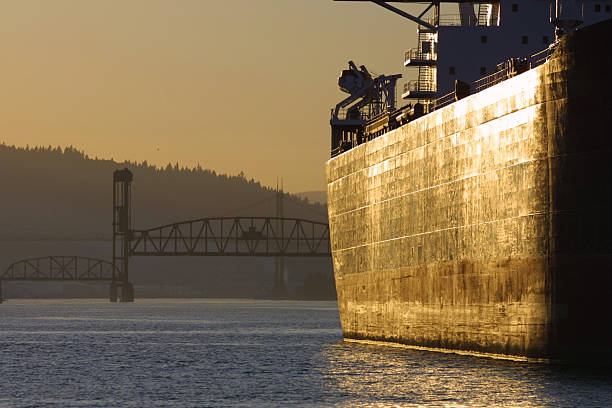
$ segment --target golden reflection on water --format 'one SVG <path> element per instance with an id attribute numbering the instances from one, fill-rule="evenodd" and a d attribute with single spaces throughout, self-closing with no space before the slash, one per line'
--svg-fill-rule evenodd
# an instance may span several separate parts
<path id="1" fill-rule="evenodd" d="M 345 394 L 349 403 L 340 406 L 369 407 L 486 407 L 493 406 L 516 407 L 575 406 L 578 394 L 583 394 L 587 403 L 590 390 L 598 391 L 611 385 L 608 373 L 581 370 L 531 363 L 518 362 L 478 357 L 430 352 L 340 341 L 328 347 L 323 354 L 323 358 L 327 363 L 328 371 L 323 374 L 325 384 L 331 394 Z"/>

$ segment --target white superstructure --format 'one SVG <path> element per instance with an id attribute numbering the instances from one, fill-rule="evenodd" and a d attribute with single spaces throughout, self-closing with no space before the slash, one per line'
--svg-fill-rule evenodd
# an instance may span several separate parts
<path id="1" fill-rule="evenodd" d="M 433 100 L 453 91 L 457 80 L 469 83 L 494 72 L 497 65 L 510 58 L 527 58 L 548 47 L 555 39 L 555 26 L 550 23 L 560 18 L 572 28 L 572 20 L 583 21 L 585 25 L 612 18 L 612 0 L 503 0 L 496 2 L 457 2 L 440 6 L 440 2 L 432 2 L 433 6 L 423 20 L 430 23 L 430 27 L 418 25 L 418 46 L 406 52 L 404 66 L 418 69 L 417 80 L 406 82 L 402 94 L 403 99 L 414 99 L 424 101 Z"/>

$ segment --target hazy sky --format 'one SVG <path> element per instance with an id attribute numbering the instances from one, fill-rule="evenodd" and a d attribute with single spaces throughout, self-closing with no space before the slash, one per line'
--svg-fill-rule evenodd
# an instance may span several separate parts
<path id="1" fill-rule="evenodd" d="M 292 192 L 325 189 L 324 163 L 329 157 L 330 138 L 329 117 L 331 108 L 346 95 L 337 89 L 337 76 L 350 58 L 381 74 L 408 73 L 402 66 L 404 50 L 416 46 L 416 25 L 371 3 L 335 2 L 331 0 L 37 0 L 1 0 L 0 7 L 0 139 L 9 145 L 73 145 L 92 156 L 166 164 L 170 161 L 191 166 L 197 164 L 224 173 L 243 173 L 267 185 L 275 185 L 278 176 L 284 179 L 285 189 Z"/>

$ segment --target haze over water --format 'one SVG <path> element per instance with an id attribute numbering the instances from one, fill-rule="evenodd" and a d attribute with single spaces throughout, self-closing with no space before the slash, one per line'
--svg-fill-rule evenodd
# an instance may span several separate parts
<path id="1" fill-rule="evenodd" d="M 134 304 L 110 304 L 104 301 L 36 301 L 12 300 L 0 306 L 0 407 L 106 407 L 110 406 L 165 407 L 364 406 L 612 406 L 612 382 L 609 372 L 514 362 L 342 342 L 336 302 L 188 300 L 139 300 Z"/>

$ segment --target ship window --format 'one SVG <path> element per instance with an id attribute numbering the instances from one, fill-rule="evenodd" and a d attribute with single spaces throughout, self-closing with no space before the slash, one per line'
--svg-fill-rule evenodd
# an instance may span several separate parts
<path id="1" fill-rule="evenodd" d="M 605 11 L 607 12 L 611 12 L 612 10 L 612 6 L 610 5 L 606 5 L 605 7 Z"/>
<path id="2" fill-rule="evenodd" d="M 487 43 L 487 36 L 481 36 L 481 43 L 483 43 L 483 44 Z"/>
<path id="3" fill-rule="evenodd" d="M 449 67 L 449 75 L 455 75 L 455 68 L 456 67 L 453 66 Z"/>
<path id="4" fill-rule="evenodd" d="M 486 67 L 482 66 L 484 67 L 480 67 L 480 75 L 486 75 L 487 71 L 486 73 Z"/>
<path id="5" fill-rule="evenodd" d="M 518 8 L 518 4 L 514 3 L 516 4 L 512 4 L 512 12 L 518 12 L 519 6 Z"/>
<path id="6" fill-rule="evenodd" d="M 596 4 L 595 7 L 595 12 L 601 12 L 601 6 L 600 4 Z"/>
<path id="7" fill-rule="evenodd" d="M 524 44 L 528 44 L 528 36 L 522 36 L 521 43 Z"/>
<path id="8" fill-rule="evenodd" d="M 543 44 L 548 44 L 549 42 L 549 37 L 547 36 L 543 36 Z"/>

